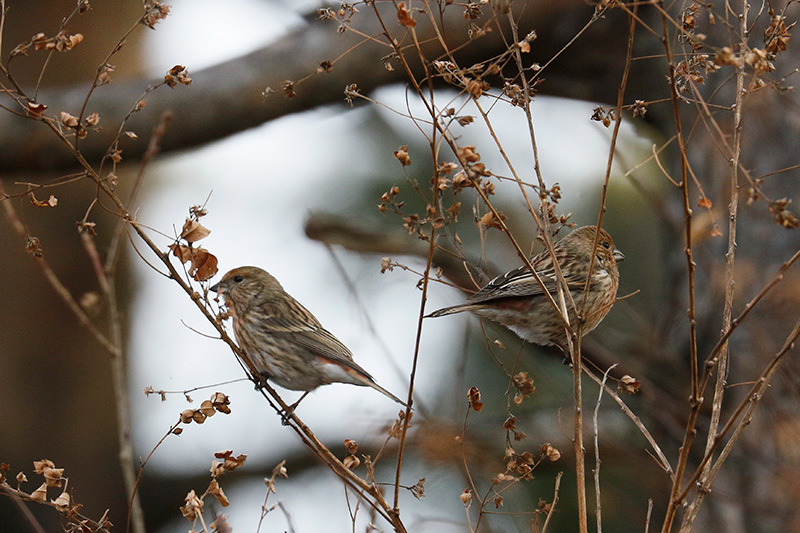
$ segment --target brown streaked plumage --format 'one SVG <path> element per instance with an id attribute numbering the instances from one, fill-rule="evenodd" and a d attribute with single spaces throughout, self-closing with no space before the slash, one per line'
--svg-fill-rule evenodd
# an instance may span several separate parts
<path id="1" fill-rule="evenodd" d="M 236 340 L 252 364 L 264 377 L 286 389 L 309 392 L 322 385 L 339 382 L 372 387 L 398 403 L 405 405 L 401 400 L 377 384 L 369 373 L 354 362 L 351 351 L 332 334 L 326 330 L 310 312 L 285 291 L 277 279 L 261 268 L 250 266 L 245 266 L 228 271 L 211 289 L 224 298 L 226 305 L 233 315 L 233 329 Z"/>
<path id="2" fill-rule="evenodd" d="M 564 349 L 567 343 L 565 328 L 559 316 L 526 264 L 495 278 L 477 292 L 469 297 L 467 303 L 441 309 L 432 313 L 427 317 L 438 317 L 465 311 L 470 311 L 506 326 L 527 341 L 544 346 L 556 345 Z M 583 334 L 593 330 L 602 320 L 615 302 L 619 279 L 617 263 L 625 258 L 622 252 L 616 249 L 612 238 L 605 230 L 601 230 L 585 310 Z M 585 226 L 575 230 L 554 244 L 555 255 L 565 280 L 579 309 L 583 304 L 583 292 L 587 279 L 597 228 L 593 226 Z M 546 250 L 531 258 L 530 262 L 554 300 L 558 303 L 556 274 L 551 255 Z M 575 311 L 568 306 L 570 324 L 574 326 L 576 322 Z"/>

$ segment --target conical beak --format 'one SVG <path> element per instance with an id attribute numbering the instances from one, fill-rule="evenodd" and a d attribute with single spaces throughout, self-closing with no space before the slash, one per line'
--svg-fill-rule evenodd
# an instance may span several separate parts
<path id="1" fill-rule="evenodd" d="M 214 292 L 218 292 L 218 290 L 220 283 L 218 282 L 209 288 L 209 290 Z"/>
<path id="2" fill-rule="evenodd" d="M 625 256 L 620 250 L 616 249 L 615 249 L 613 253 L 613 256 L 616 262 L 620 262 L 624 260 Z M 211 290 L 214 290 L 213 286 Z"/>

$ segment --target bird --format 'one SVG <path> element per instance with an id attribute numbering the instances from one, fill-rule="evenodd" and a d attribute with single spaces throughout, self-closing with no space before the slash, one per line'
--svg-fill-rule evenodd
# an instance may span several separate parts
<path id="1" fill-rule="evenodd" d="M 289 409 L 287 415 L 312 391 L 320 386 L 337 382 L 371 387 L 400 404 L 407 404 L 376 383 L 372 376 L 354 361 L 351 351 L 322 325 L 313 314 L 286 292 L 277 279 L 260 267 L 244 266 L 229 271 L 210 289 L 223 298 L 229 313 L 233 314 L 233 328 L 235 339 L 251 364 L 263 377 L 286 389 L 305 392 Z"/>
<path id="2" fill-rule="evenodd" d="M 426 316 L 432 318 L 468 311 L 503 325 L 528 342 L 543 346 L 558 346 L 566 355 L 567 335 L 562 319 L 527 265 L 523 265 L 495 278 L 467 299 L 467 303 L 440 309 Z M 586 283 L 593 251 L 595 258 L 584 315 L 583 335 L 590 332 L 603 320 L 615 302 L 619 283 L 618 263 L 626 258 L 620 250 L 616 249 L 612 237 L 604 230 L 600 229 L 599 242 L 594 248 L 597 226 L 585 226 L 576 229 L 554 244 L 555 257 L 577 308 L 582 309 L 584 288 Z M 530 263 L 555 302 L 559 303 L 557 277 L 551 254 L 547 249 L 530 258 Z M 567 298 L 569 322 L 573 329 L 576 325 L 576 314 Z"/>

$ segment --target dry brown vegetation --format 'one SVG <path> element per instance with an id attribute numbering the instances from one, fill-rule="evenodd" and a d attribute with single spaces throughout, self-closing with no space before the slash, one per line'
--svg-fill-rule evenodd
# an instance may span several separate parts
<path id="1" fill-rule="evenodd" d="M 713 523 L 732 531 L 797 531 L 798 389 L 795 342 L 800 334 L 799 224 L 792 201 L 798 192 L 800 109 L 793 87 L 800 55 L 790 53 L 798 3 L 600 2 L 449 1 L 357 2 L 321 9 L 307 25 L 270 47 L 200 72 L 178 64 L 153 84 L 133 76 L 116 82 L 116 57 L 170 13 L 169 6 L 148 0 L 132 19 L 112 18 L 116 38 L 98 54 L 94 75 L 75 86 L 44 86 L 51 68 L 94 44 L 91 32 L 71 29 L 94 11 L 86 0 L 65 8 L 55 29 L 15 17 L 16 1 L 0 0 L 0 144 L 0 195 L 11 276 L 25 277 L 12 301 L 46 283 L 69 312 L 53 321 L 81 325 L 75 345 L 111 362 L 104 379 L 116 424 L 101 431 L 117 436 L 120 507 L 90 517 L 91 502 L 55 458 L 64 452 L 57 441 L 38 439 L 41 420 L 4 419 L 0 471 L 4 507 L 32 531 L 41 530 L 42 506 L 65 531 L 144 530 L 147 517 L 168 503 L 139 498 L 152 450 L 134 452 L 127 378 L 125 280 L 118 277 L 124 253 L 169 279 L 229 347 L 264 399 L 311 454 L 346 486 L 354 527 L 360 510 L 378 530 L 411 531 L 426 527 L 408 521 L 404 497 L 411 494 L 422 507 L 440 505 L 424 492 L 432 477 L 408 480 L 408 464 L 444 464 L 464 482 L 457 493 L 466 511 L 460 527 L 474 531 L 601 531 L 704 531 Z M 209 234 L 202 221 L 213 205 L 191 206 L 179 232 L 143 226 L 136 218 L 137 192 L 157 155 L 229 135 L 265 121 L 328 103 L 382 106 L 371 90 L 400 81 L 415 105 L 393 111 L 417 126 L 420 134 L 391 148 L 397 163 L 384 194 L 360 200 L 385 214 L 383 228 L 337 216 L 313 216 L 305 227 L 310 238 L 357 253 L 382 254 L 381 271 L 404 278 L 420 295 L 420 307 L 403 311 L 417 315 L 416 349 L 400 363 L 409 372 L 408 407 L 386 424 L 378 447 L 323 442 L 254 369 L 229 335 L 225 311 L 208 290 L 219 260 L 199 243 Z M 586 120 L 600 122 L 610 133 L 607 167 L 597 170 L 584 220 L 610 229 L 621 249 L 630 241 L 655 243 L 622 267 L 624 301 L 618 302 L 603 331 L 582 340 L 582 322 L 566 324 L 570 367 L 549 363 L 488 323 L 468 335 L 448 378 L 464 385 L 458 398 L 416 398 L 415 388 L 422 336 L 437 331 L 423 319 L 431 286 L 442 283 L 473 291 L 499 270 L 486 250 L 500 243 L 527 263 L 532 242 L 551 252 L 555 235 L 576 218 L 561 210 L 562 199 L 576 193 L 553 182 L 541 167 L 533 110 L 543 93 L 602 102 Z M 220 451 L 211 464 L 211 479 L 185 480 L 183 515 L 196 531 L 229 531 L 224 515 L 208 511 L 207 501 L 232 506 L 222 488 L 224 472 L 247 470 L 246 454 Z M 21 404 L 36 383 L 10 383 L 26 360 L 43 361 L 37 337 L 54 337 L 43 311 L 34 324 L 5 331 L 3 386 Z M 492 110 L 510 107 L 526 118 L 531 158 L 523 167 L 507 156 Z M 550 413 L 566 437 L 559 445 L 530 431 L 541 405 L 532 406 L 542 384 L 571 399 L 571 412 Z M 237 416 L 220 383 L 211 398 L 177 414 L 165 440 L 217 413 Z M 623 121 L 631 121 L 652 138 L 652 152 L 634 160 L 616 146 Z M 292 469 L 282 462 L 267 476 L 262 518 L 281 507 L 269 499 Z M 502 382 L 502 386 L 477 387 L 476 372 L 455 372 L 460 364 L 480 364 Z M 48 214 L 66 209 L 64 200 L 80 212 L 76 226 Z M 475 128 L 489 133 L 486 145 L 466 144 L 461 135 Z M 10 25 L 24 25 L 31 39 L 9 42 Z M 431 406 L 439 402 L 460 407 L 449 419 Z M 12 441 L 15 458 L 26 452 L 28 464 L 7 464 Z M 496 200 L 499 189 L 514 191 L 515 203 Z M 77 231 L 78 240 L 62 251 L 63 234 Z M 616 181 L 629 183 L 636 194 L 618 192 Z M 570 305 L 560 292 L 553 305 Z M 489 152 L 503 165 L 485 164 Z"/>

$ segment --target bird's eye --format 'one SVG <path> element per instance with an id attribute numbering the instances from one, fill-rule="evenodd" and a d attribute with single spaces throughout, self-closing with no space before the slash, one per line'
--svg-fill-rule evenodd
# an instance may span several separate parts
<path id="1" fill-rule="evenodd" d="M 237 275 L 233 277 L 233 281 L 237 283 L 241 282 L 244 279 L 242 275 Z"/>
<path id="2" fill-rule="evenodd" d="M 602 241 L 602 246 L 607 249 L 611 248 L 609 242 L 605 241 L 603 243 Z"/>

